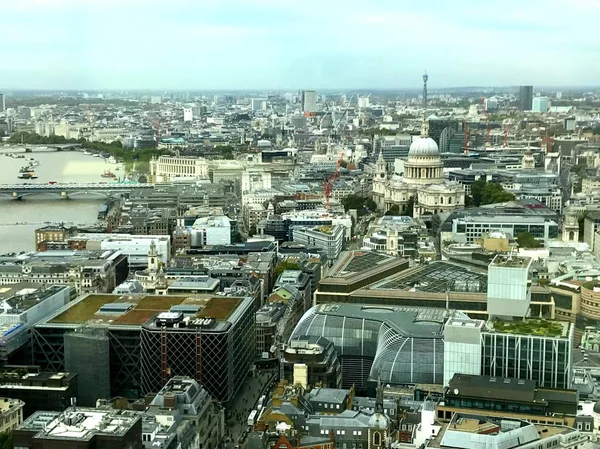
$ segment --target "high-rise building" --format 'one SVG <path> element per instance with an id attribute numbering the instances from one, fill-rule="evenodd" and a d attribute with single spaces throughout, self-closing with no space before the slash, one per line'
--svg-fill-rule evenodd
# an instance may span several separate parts
<path id="1" fill-rule="evenodd" d="M 524 86 L 519 86 L 519 109 L 522 111 L 530 111 L 532 108 L 533 90 L 533 86 L 529 85 Z"/>
<path id="2" fill-rule="evenodd" d="M 184 108 L 183 111 L 183 118 L 184 122 L 191 122 L 193 119 L 193 112 L 192 108 Z"/>
<path id="3" fill-rule="evenodd" d="M 316 113 L 317 109 L 317 92 L 310 90 L 303 90 L 301 96 L 302 106 L 302 110 L 305 114 L 312 114 Z"/>
<path id="4" fill-rule="evenodd" d="M 4 112 L 6 109 L 5 99 L 5 95 L 1 93 L 0 94 L 0 112 Z"/>
<path id="5" fill-rule="evenodd" d="M 532 101 L 532 112 L 541 113 L 543 113 L 548 112 L 549 106 L 549 101 L 548 97 L 535 97 Z"/>
<path id="6" fill-rule="evenodd" d="M 428 79 L 428 75 L 426 71 L 425 72 L 423 75 L 423 106 L 424 108 L 427 107 L 428 100 L 427 85 Z"/>

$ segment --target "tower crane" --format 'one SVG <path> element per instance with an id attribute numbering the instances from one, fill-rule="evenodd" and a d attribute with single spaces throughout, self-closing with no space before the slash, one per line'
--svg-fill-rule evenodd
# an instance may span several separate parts
<path id="1" fill-rule="evenodd" d="M 339 174 L 339 170 L 341 165 L 343 161 L 344 153 L 342 152 L 337 162 L 335 169 L 333 173 L 328 180 L 324 183 L 324 192 L 326 200 L 326 208 L 329 209 L 330 205 L 330 199 L 334 184 Z"/>

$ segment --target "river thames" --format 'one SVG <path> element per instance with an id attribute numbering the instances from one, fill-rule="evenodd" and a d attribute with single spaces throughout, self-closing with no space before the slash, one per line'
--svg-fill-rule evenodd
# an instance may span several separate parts
<path id="1" fill-rule="evenodd" d="M 0 254 L 35 250 L 34 230 L 47 222 L 54 223 L 63 222 L 67 224 L 91 224 L 96 222 L 99 207 L 104 201 L 99 197 L 95 197 L 61 200 L 51 196 L 36 195 L 16 201 L 0 195 Z M 122 165 L 109 164 L 105 159 L 86 155 L 78 151 L 57 152 L 53 151 L 38 151 L 25 154 L 23 148 L 0 146 L 0 184 L 20 184 L 24 182 L 46 184 L 50 182 L 64 183 L 71 182 L 87 183 L 108 181 L 100 176 L 107 170 L 111 170 L 118 176 L 122 177 L 124 173 Z M 20 168 L 28 164 L 27 158 L 32 158 L 39 162 L 39 166 L 33 168 L 38 178 L 34 180 L 25 180 L 17 178 Z M 23 154 L 27 159 L 7 157 L 5 153 Z"/>

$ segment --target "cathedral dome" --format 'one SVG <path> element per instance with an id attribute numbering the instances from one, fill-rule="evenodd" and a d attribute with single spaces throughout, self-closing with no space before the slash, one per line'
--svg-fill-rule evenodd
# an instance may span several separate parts
<path id="1" fill-rule="evenodd" d="M 438 146 L 432 138 L 420 136 L 411 143 L 408 155 L 410 157 L 439 157 L 439 152 Z"/>

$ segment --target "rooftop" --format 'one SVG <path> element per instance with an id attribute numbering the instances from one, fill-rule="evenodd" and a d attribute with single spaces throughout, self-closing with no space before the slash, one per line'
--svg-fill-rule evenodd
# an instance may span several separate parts
<path id="1" fill-rule="evenodd" d="M 88 441 L 96 434 L 125 435 L 140 418 L 140 414 L 131 411 L 119 410 L 99 410 L 95 408 L 78 408 L 68 408 L 64 413 L 36 412 L 23 423 L 22 429 L 29 430 L 39 430 L 37 437 L 52 438 L 63 440 L 71 439 Z"/>
<path id="2" fill-rule="evenodd" d="M 232 297 L 216 297 L 210 294 L 199 294 L 174 296 L 168 295 L 155 296 L 147 295 L 132 296 L 113 294 L 90 294 L 76 301 L 70 303 L 48 319 L 45 323 L 63 325 L 75 325 L 86 324 L 125 326 L 140 326 L 160 313 L 169 311 L 178 306 L 196 306 L 198 311 L 195 317 L 202 318 L 210 317 L 219 320 L 227 320 L 241 302 L 242 298 Z M 116 307 L 123 303 L 123 307 Z"/>
<path id="3" fill-rule="evenodd" d="M 532 258 L 528 257 L 519 256 L 513 255 L 507 256 L 498 254 L 493 260 L 490 265 L 490 267 L 520 268 L 528 268 L 532 261 Z"/>
<path id="4" fill-rule="evenodd" d="M 392 290 L 413 291 L 434 293 L 457 292 L 466 292 L 483 293 L 487 292 L 487 271 L 445 261 L 434 261 L 434 262 L 407 270 L 400 273 L 394 277 L 385 279 L 369 287 L 369 289 L 384 290 Z"/>
<path id="5" fill-rule="evenodd" d="M 487 323 L 488 329 L 493 330 L 494 332 L 511 334 L 532 335 L 548 337 L 567 337 L 569 332 L 570 327 L 569 323 L 558 321 L 553 321 L 541 319 L 530 319 L 519 321 L 506 321 L 498 319 L 495 319 Z"/>
<path id="6" fill-rule="evenodd" d="M 24 402 L 18 399 L 4 398 L 0 398 L 0 413 L 4 413 L 10 410 L 11 410 L 24 407 Z"/>

